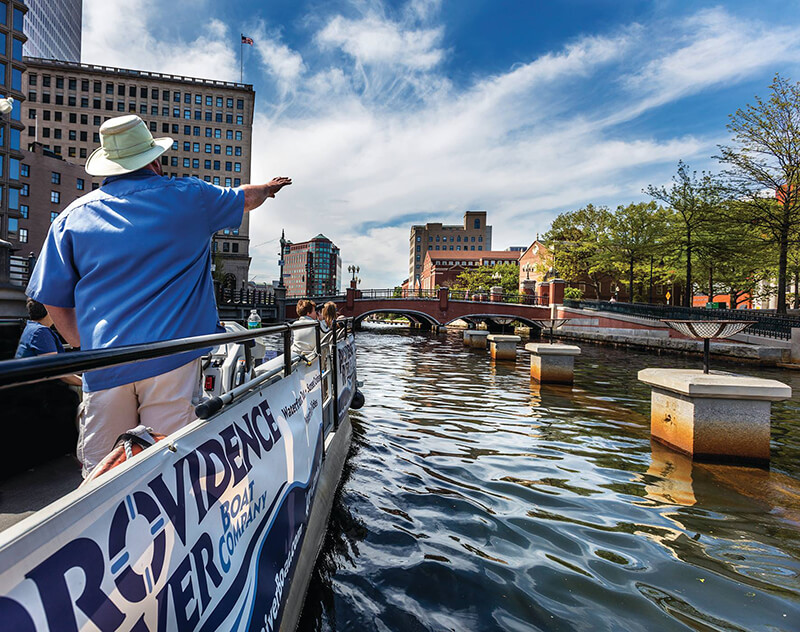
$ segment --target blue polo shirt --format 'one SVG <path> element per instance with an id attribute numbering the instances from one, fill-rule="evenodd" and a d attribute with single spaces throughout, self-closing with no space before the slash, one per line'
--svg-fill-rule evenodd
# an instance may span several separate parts
<path id="1" fill-rule="evenodd" d="M 28 320 L 22 334 L 15 354 L 15 358 L 33 357 L 50 353 L 61 353 L 64 351 L 62 343 L 54 331 L 38 322 Z"/>
<path id="2" fill-rule="evenodd" d="M 208 334 L 223 331 L 219 324 L 211 273 L 210 239 L 216 231 L 241 225 L 245 198 L 243 189 L 220 188 L 195 178 L 165 178 L 145 169 L 133 173 L 107 178 L 102 187 L 74 201 L 53 221 L 28 286 L 26 295 L 46 305 L 75 309 L 82 349 L 106 348 Z M 208 351 L 198 350 L 177 355 L 84 373 L 84 390 L 90 392 L 118 386 L 171 371 Z"/>

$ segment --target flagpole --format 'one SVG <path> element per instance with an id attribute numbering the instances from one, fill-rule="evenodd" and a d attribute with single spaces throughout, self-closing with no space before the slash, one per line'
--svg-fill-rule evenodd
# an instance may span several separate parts
<path id="1" fill-rule="evenodd" d="M 240 83 L 243 83 L 243 36 L 241 36 L 240 39 Z"/>

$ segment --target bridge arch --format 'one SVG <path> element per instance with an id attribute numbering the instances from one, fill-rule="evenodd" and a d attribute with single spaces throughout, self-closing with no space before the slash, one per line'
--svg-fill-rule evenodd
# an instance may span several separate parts
<path id="1" fill-rule="evenodd" d="M 445 324 L 445 326 L 449 325 L 457 320 L 472 321 L 482 321 L 488 319 L 495 319 L 499 318 L 506 319 L 511 319 L 520 322 L 529 327 L 535 329 L 540 329 L 539 325 L 526 317 L 509 314 L 498 314 L 484 313 L 482 314 L 469 314 L 457 317 L 452 319 Z"/>
<path id="2" fill-rule="evenodd" d="M 407 317 L 414 322 L 420 323 L 424 323 L 431 326 L 440 326 L 441 324 L 433 317 L 421 311 L 415 310 L 405 309 L 398 306 L 397 308 L 382 308 L 370 310 L 360 314 L 354 318 L 354 323 L 357 327 L 368 316 L 374 314 L 396 314 Z"/>

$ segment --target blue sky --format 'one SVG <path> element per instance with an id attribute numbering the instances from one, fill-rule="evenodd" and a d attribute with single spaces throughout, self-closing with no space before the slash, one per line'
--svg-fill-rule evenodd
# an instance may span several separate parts
<path id="1" fill-rule="evenodd" d="M 615 0 L 416 0 L 402 1 L 239 0 L 84 0 L 83 61 L 228 80 L 239 79 L 239 33 L 253 37 L 256 45 L 244 49 L 245 82 L 255 84 L 257 101 L 252 161 L 254 182 L 286 174 L 296 183 L 251 216 L 252 275 L 258 282 L 276 277 L 275 239 L 283 228 L 297 242 L 323 232 L 342 248 L 343 265 L 359 264 L 365 287 L 390 287 L 407 275 L 409 225 L 429 221 L 459 223 L 465 209 L 486 209 L 494 229 L 494 248 L 529 244 L 557 213 L 590 203 L 614 206 L 642 199 L 644 186 L 668 182 L 681 158 L 694 168 L 716 171 L 716 146 L 728 142 L 727 116 L 765 92 L 775 72 L 800 81 L 800 2 L 731 2 Z"/>

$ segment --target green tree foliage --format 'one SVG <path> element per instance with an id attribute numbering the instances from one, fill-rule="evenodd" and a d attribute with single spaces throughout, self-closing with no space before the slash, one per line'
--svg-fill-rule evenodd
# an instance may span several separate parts
<path id="1" fill-rule="evenodd" d="M 561 213 L 554 219 L 548 232 L 542 237 L 542 241 L 553 254 L 554 266 L 560 276 L 570 281 L 585 280 L 593 288 L 595 297 L 600 296 L 600 282 L 606 276 L 614 273 L 614 267 L 604 250 L 606 246 L 606 238 L 612 219 L 612 213 L 606 208 L 590 204 L 580 210 Z"/>
<path id="2" fill-rule="evenodd" d="M 619 276 L 626 275 L 631 303 L 635 300 L 634 284 L 637 268 L 641 271 L 651 259 L 660 253 L 661 241 L 665 236 L 668 216 L 666 212 L 658 207 L 654 201 L 649 203 L 634 203 L 617 208 L 610 220 L 607 233 L 604 237 L 604 247 L 600 249 L 600 256 L 607 259 Z"/>
<path id="3" fill-rule="evenodd" d="M 458 276 L 452 290 L 466 290 L 470 292 L 475 292 L 481 290 L 487 291 L 493 286 L 502 286 L 504 293 L 517 294 L 519 285 L 519 266 L 511 263 L 505 263 L 492 266 L 480 266 L 463 271 Z M 499 279 L 493 278 L 499 274 Z"/>
<path id="4" fill-rule="evenodd" d="M 737 110 L 730 118 L 728 128 L 733 136 L 733 146 L 720 146 L 720 161 L 728 167 L 727 174 L 733 195 L 740 203 L 732 206 L 736 213 L 731 220 L 749 224 L 763 231 L 763 237 L 777 245 L 778 313 L 785 313 L 788 260 L 790 248 L 797 242 L 800 231 L 800 84 L 776 75 L 770 87 L 770 94 L 766 100 L 756 96 L 755 102 Z"/>
<path id="5" fill-rule="evenodd" d="M 684 281 L 686 289 L 683 300 L 685 306 L 692 306 L 693 265 L 699 238 L 699 233 L 715 214 L 718 216 L 724 199 L 723 189 L 715 176 L 704 172 L 698 177 L 697 172 L 690 172 L 689 167 L 681 161 L 678 165 L 677 173 L 672 179 L 671 187 L 657 187 L 650 185 L 644 190 L 647 194 L 665 204 L 672 212 L 668 219 L 669 236 L 668 240 L 674 257 L 675 251 L 679 249 L 683 259 L 685 272 Z"/>

